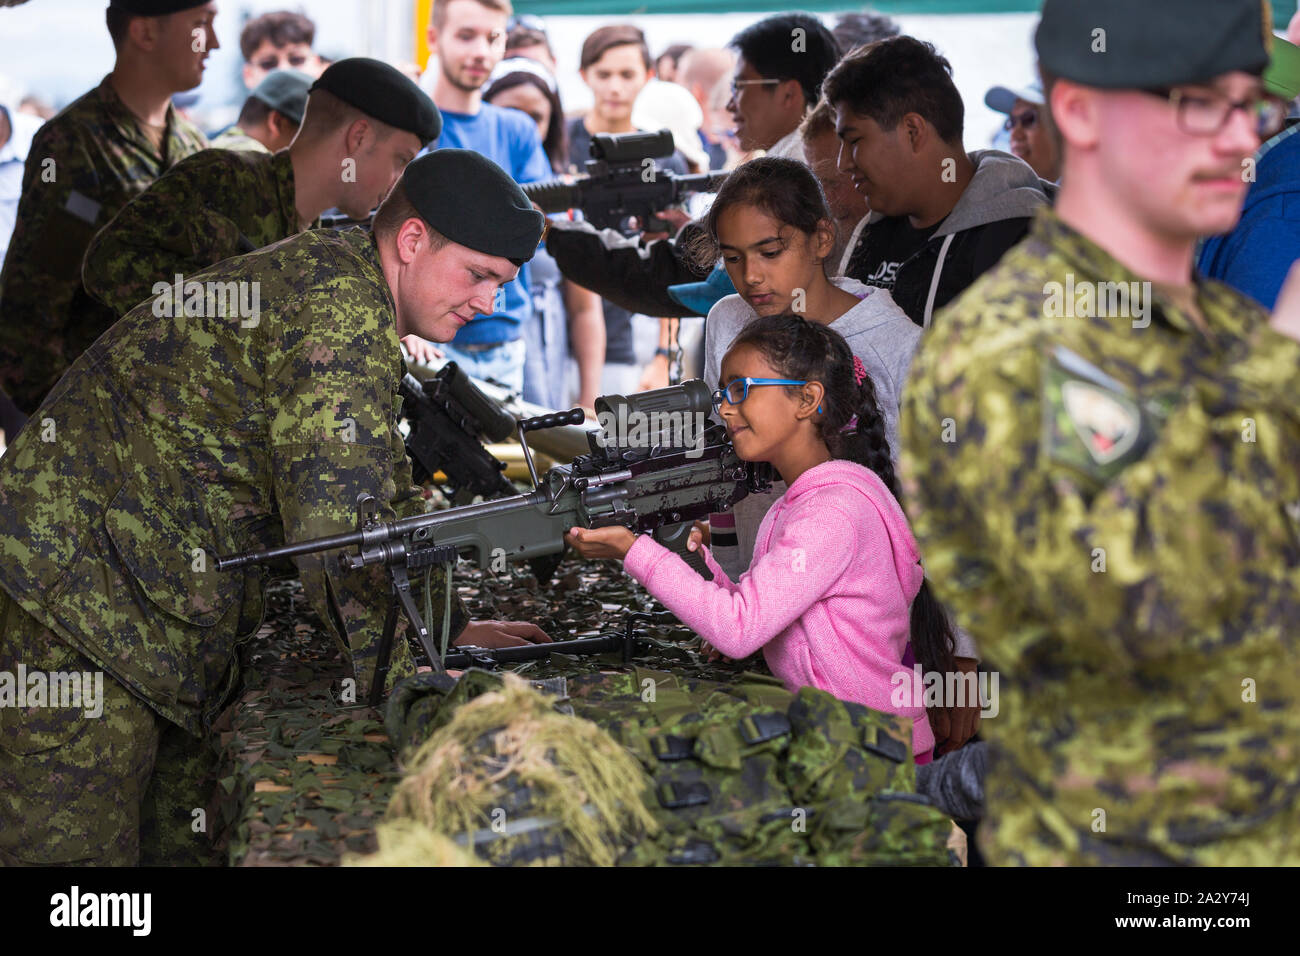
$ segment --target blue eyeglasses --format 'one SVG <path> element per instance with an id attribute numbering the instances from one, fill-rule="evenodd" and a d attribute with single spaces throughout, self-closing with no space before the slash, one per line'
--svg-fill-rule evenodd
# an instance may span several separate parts
<path id="1" fill-rule="evenodd" d="M 714 391 L 712 397 L 714 407 L 720 409 L 724 399 L 732 405 L 738 405 L 746 399 L 751 386 L 784 385 L 806 385 L 808 381 L 784 379 L 746 377 L 734 379 L 724 387 Z"/>

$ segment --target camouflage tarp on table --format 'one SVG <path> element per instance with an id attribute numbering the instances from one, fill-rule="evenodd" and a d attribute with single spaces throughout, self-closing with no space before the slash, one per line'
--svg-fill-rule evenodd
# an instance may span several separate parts
<path id="1" fill-rule="evenodd" d="M 296 580 L 269 587 L 267 624 L 244 649 L 246 692 L 223 717 L 214 740 L 221 758 L 213 827 L 231 865 L 335 864 L 345 852 L 369 852 L 375 849 L 374 829 L 400 776 L 379 712 L 345 699 L 344 664 L 320 622 L 315 619 Z M 543 587 L 528 573 L 491 577 L 472 571 L 457 572 L 456 582 L 473 616 L 533 621 L 554 636 L 585 636 L 618 628 L 628 610 L 649 612 L 657 605 L 613 565 L 572 560 L 561 566 L 553 583 Z M 742 663 L 706 663 L 683 641 L 690 633 L 672 625 L 651 625 L 642 629 L 652 643 L 638 655 L 636 663 L 718 681 L 734 681 L 746 668 L 762 670 L 761 658 Z M 620 669 L 616 654 L 588 658 L 563 657 L 517 665 L 511 669 L 531 679 Z"/>

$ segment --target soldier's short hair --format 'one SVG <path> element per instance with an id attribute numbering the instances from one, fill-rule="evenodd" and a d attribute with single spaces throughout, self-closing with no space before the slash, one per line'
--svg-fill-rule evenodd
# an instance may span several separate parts
<path id="1" fill-rule="evenodd" d="M 105 13 L 106 25 L 115 49 L 120 49 L 127 35 L 130 23 L 137 15 L 116 7 L 108 7 Z"/>
<path id="2" fill-rule="evenodd" d="M 402 225 L 411 218 L 421 219 L 430 233 L 432 250 L 436 250 L 448 244 L 449 240 L 430 225 L 415 208 L 408 195 L 403 180 L 398 179 L 375 213 L 372 222 L 372 232 L 376 239 L 385 239 L 396 234 Z"/>
<path id="3" fill-rule="evenodd" d="M 397 129 L 348 103 L 327 90 L 316 87 L 309 94 L 300 127 L 301 133 L 307 140 L 320 139 L 338 130 L 349 126 L 358 119 L 364 119 L 379 129 L 381 137 Z"/>
<path id="4" fill-rule="evenodd" d="M 860 49 L 841 61 L 826 78 L 822 92 L 833 107 L 844 103 L 856 114 L 873 120 L 885 131 L 893 130 L 907 113 L 915 113 L 933 125 L 941 139 L 948 144 L 961 144 L 964 121 L 964 104 L 951 76 L 951 64 L 932 44 L 904 35 L 882 40 Z"/>
<path id="5" fill-rule="evenodd" d="M 434 0 L 431 13 L 431 23 L 436 29 L 441 29 L 446 22 L 446 9 L 451 0 Z M 492 10 L 505 13 L 509 18 L 513 13 L 513 8 L 510 0 L 476 0 L 480 5 Z"/>
<path id="6" fill-rule="evenodd" d="M 291 44 L 305 44 L 310 47 L 314 42 L 315 26 L 312 20 L 302 14 L 289 11 L 276 11 L 259 16 L 248 21 L 240 34 L 240 48 L 244 61 L 248 62 L 262 43 L 269 40 L 274 47 L 282 48 Z"/>
<path id="7" fill-rule="evenodd" d="M 257 97 L 249 96 L 245 100 L 237 120 L 237 125 L 246 130 L 249 128 L 259 126 L 264 123 L 271 112 L 276 112 L 273 108 Z M 282 117 L 293 126 L 292 118 L 280 112 Z"/>

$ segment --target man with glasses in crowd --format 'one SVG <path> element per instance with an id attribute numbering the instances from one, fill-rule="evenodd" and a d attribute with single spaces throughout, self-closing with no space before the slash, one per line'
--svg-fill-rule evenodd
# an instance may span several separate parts
<path id="1" fill-rule="evenodd" d="M 1040 70 L 1067 171 L 1054 209 L 1039 209 L 1028 237 L 938 316 L 943 336 L 923 338 L 903 402 L 905 500 L 936 592 L 979 643 L 986 665 L 1001 675 L 1000 713 L 981 727 L 992 748 L 980 848 L 992 864 L 1245 865 L 1300 863 L 1300 763 L 1296 759 L 1300 706 L 1300 422 L 1300 309 L 1270 315 L 1240 293 L 1197 275 L 1192 265 L 1198 237 L 1231 229 L 1242 207 L 1246 162 L 1282 122 L 1282 109 L 1260 87 L 1271 36 L 1260 0 L 1046 1 L 1036 36 Z"/>
<path id="2" fill-rule="evenodd" d="M 735 132 L 742 151 L 766 150 L 767 155 L 805 161 L 799 127 L 806 113 L 817 103 L 822 82 L 838 59 L 838 48 L 831 32 L 815 17 L 797 13 L 771 16 L 739 32 L 728 45 L 739 53 L 727 108 L 735 124 Z"/>

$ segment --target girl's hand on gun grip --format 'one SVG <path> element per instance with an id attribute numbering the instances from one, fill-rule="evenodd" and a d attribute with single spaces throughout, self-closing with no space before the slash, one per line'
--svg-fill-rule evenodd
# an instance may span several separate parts
<path id="1" fill-rule="evenodd" d="M 688 550 L 693 551 L 697 551 L 702 545 L 707 546 L 711 544 L 710 526 L 707 522 L 695 521 L 688 540 Z"/>
<path id="2" fill-rule="evenodd" d="M 566 543 L 579 555 L 586 558 L 623 560 L 637 537 L 629 530 L 621 526 L 587 529 L 575 526 L 565 536 Z"/>

